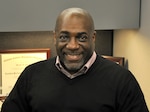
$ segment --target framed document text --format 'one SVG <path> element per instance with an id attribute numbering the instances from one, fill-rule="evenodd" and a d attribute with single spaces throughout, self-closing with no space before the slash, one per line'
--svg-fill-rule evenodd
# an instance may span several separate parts
<path id="1" fill-rule="evenodd" d="M 30 64 L 50 58 L 50 49 L 46 49 L 48 48 L 44 49 L 16 49 L 4 50 L 0 50 L 0 77 L 1 95 L 6 96 L 9 94 L 17 80 L 19 76 L 26 66 L 30 65 Z"/>

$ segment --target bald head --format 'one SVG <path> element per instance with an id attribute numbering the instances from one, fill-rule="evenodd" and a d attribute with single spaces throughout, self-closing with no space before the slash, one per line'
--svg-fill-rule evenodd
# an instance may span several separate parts
<path id="1" fill-rule="evenodd" d="M 94 24 L 93 20 L 91 16 L 86 10 L 79 8 L 70 8 L 66 9 L 60 13 L 57 19 L 55 29 L 56 32 L 59 31 L 59 30 L 61 27 L 64 20 L 70 17 L 71 19 L 71 17 L 75 17 L 84 19 L 84 21 L 86 24 L 87 29 L 91 32 L 95 31 L 94 30 Z"/>

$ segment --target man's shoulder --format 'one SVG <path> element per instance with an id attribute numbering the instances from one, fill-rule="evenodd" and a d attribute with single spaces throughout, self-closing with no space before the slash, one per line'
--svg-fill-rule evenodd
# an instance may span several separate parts
<path id="1" fill-rule="evenodd" d="M 97 67 L 99 71 L 103 71 L 109 73 L 110 73 L 113 74 L 111 73 L 118 74 L 130 74 L 130 71 L 124 67 L 114 62 L 102 57 L 102 56 L 97 55 L 97 56 L 94 67 L 95 69 Z"/>
<path id="2" fill-rule="evenodd" d="M 28 68 L 44 68 L 45 67 L 46 68 L 51 66 L 55 64 L 56 57 L 52 57 L 54 58 L 50 58 L 45 60 L 39 61 L 29 65 L 29 66 L 26 67 Z"/>

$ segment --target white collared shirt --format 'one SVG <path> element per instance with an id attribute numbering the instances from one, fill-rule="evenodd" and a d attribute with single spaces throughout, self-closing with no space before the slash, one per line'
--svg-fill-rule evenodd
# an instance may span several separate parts
<path id="1" fill-rule="evenodd" d="M 55 65 L 58 69 L 60 71 L 65 74 L 65 75 L 71 79 L 72 79 L 78 76 L 86 73 L 91 66 L 95 61 L 96 59 L 96 55 L 95 51 L 94 51 L 91 57 L 85 65 L 77 72 L 73 74 L 70 74 L 61 64 L 59 58 L 59 56 L 56 57 L 56 61 Z"/>

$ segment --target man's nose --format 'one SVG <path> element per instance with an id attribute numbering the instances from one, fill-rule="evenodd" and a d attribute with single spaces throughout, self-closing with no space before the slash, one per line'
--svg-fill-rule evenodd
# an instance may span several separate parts
<path id="1" fill-rule="evenodd" d="M 67 43 L 66 48 L 74 50 L 74 49 L 78 49 L 79 47 L 78 41 L 74 38 L 71 38 L 69 42 Z"/>

